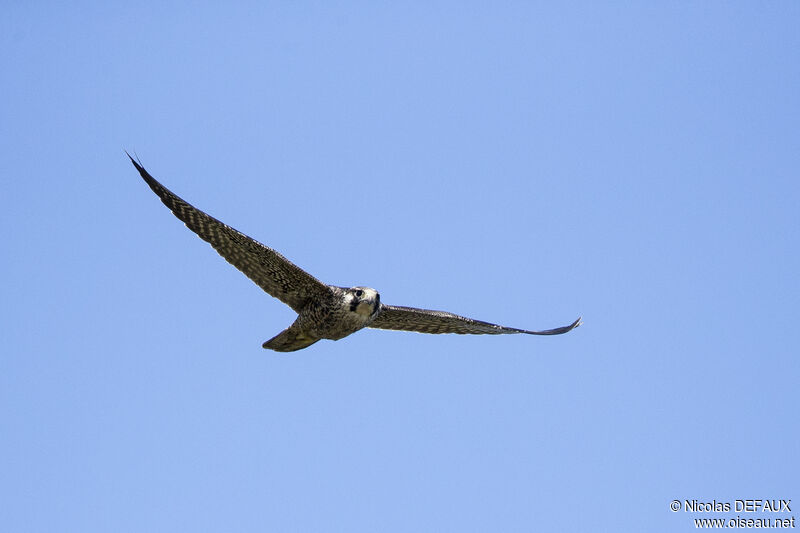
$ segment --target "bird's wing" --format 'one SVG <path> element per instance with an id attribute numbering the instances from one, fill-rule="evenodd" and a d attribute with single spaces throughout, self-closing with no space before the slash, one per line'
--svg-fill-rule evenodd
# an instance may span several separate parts
<path id="1" fill-rule="evenodd" d="M 581 318 L 567 326 L 541 331 L 532 331 L 506 327 L 472 319 L 446 312 L 398 306 L 382 305 L 378 315 L 369 326 L 373 328 L 410 331 L 435 334 L 447 333 L 466 334 L 516 334 L 520 333 L 536 335 L 555 335 L 565 333 L 581 325 Z"/>
<path id="2" fill-rule="evenodd" d="M 130 159 L 145 181 L 161 200 L 187 227 L 212 246 L 221 256 L 238 269 L 265 291 L 283 302 L 299 313 L 309 298 L 320 298 L 329 293 L 330 289 L 324 284 L 288 260 L 276 251 L 239 232 L 191 205 L 170 191 L 149 174 L 141 165 L 128 154 Z"/>

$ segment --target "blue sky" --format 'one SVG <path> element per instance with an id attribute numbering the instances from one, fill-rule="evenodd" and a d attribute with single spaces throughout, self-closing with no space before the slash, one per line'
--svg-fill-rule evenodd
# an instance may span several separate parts
<path id="1" fill-rule="evenodd" d="M 0 386 L 0 527 L 5 531 L 689 531 L 699 514 L 669 511 L 671 500 L 795 499 L 798 506 L 798 323 L 800 116 L 800 7 L 793 2 L 539 3 L 184 3 L 12 2 L 0 22 L 3 225 Z M 562 337 L 461 337 L 369 330 L 288 355 L 265 351 L 260 345 L 292 322 L 293 312 L 238 273 L 171 215 L 139 178 L 122 150 L 135 151 L 152 174 L 196 206 L 272 247 L 328 284 L 375 286 L 386 303 L 442 309 L 520 328 L 555 328 L 583 315 L 585 326 Z"/>

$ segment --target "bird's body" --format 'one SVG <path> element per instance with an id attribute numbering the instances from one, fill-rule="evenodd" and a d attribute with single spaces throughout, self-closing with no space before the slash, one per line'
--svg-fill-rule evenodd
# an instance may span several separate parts
<path id="1" fill-rule="evenodd" d="M 428 333 L 495 334 L 521 333 L 537 335 L 553 335 L 565 333 L 581 324 L 580 318 L 568 326 L 542 331 L 531 331 L 501 326 L 444 312 L 382 304 L 377 290 L 366 287 L 346 288 L 324 284 L 292 263 L 276 251 L 241 233 L 189 204 L 160 184 L 131 156 L 132 162 L 142 177 L 167 207 L 195 233 L 214 247 L 221 256 L 247 276 L 269 294 L 281 300 L 298 313 L 298 317 L 291 326 L 263 344 L 264 348 L 285 352 L 302 349 L 321 339 L 339 340 L 365 327 Z"/>
<path id="2" fill-rule="evenodd" d="M 377 290 L 362 287 L 346 288 L 330 286 L 330 293 L 323 298 L 311 299 L 299 313 L 295 322 L 288 328 L 272 339 L 264 343 L 263 347 L 279 351 L 292 351 L 309 345 L 321 339 L 339 340 L 371 324 L 380 311 L 381 304 Z"/>

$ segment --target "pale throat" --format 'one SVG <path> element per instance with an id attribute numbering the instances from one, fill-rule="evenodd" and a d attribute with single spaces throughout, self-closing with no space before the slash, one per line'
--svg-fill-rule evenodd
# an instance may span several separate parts
<path id="1" fill-rule="evenodd" d="M 356 307 L 355 312 L 366 317 L 372 315 L 373 307 L 371 303 L 366 301 L 361 301 Z"/>

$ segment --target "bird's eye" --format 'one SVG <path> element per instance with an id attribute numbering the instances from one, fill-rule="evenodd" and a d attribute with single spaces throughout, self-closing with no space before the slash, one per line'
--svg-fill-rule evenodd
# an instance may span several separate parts
<path id="1" fill-rule="evenodd" d="M 357 297 L 361 297 L 363 295 L 363 291 L 361 289 L 357 289 L 355 293 Z"/>

